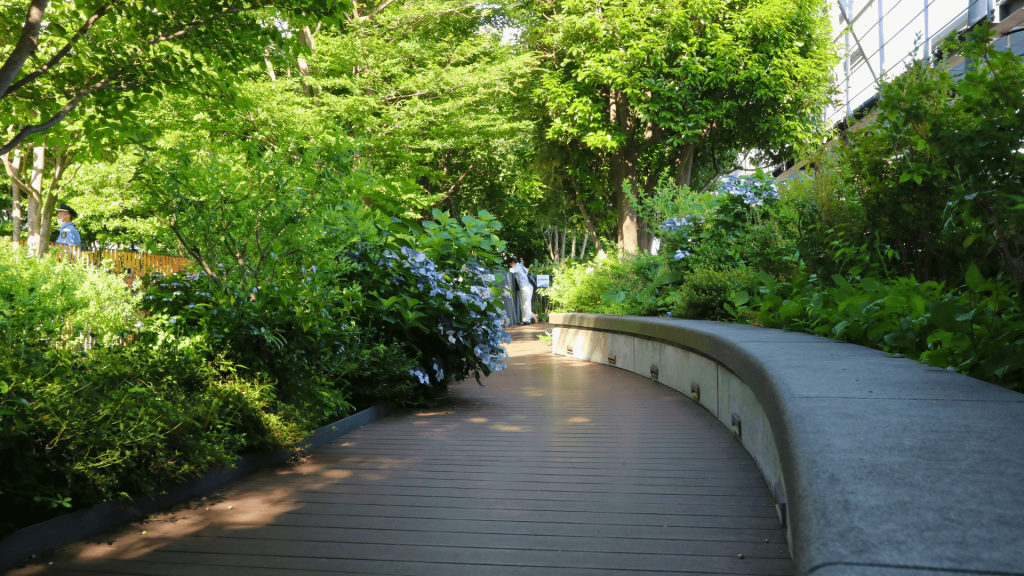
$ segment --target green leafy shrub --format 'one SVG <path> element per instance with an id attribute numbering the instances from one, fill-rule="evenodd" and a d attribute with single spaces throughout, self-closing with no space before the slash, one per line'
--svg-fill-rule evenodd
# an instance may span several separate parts
<path id="1" fill-rule="evenodd" d="M 847 277 L 837 274 L 826 280 L 813 274 L 801 273 L 789 282 L 778 282 L 763 272 L 757 280 L 730 293 L 732 304 L 725 306 L 738 321 L 764 326 L 811 333 L 878 349 L 942 368 L 954 369 L 965 374 L 1024 392 L 1024 357 L 1019 352 L 1024 344 L 1024 320 L 1011 284 L 984 279 L 975 265 L 967 273 L 967 285 L 960 290 L 947 290 L 944 284 L 933 281 L 919 282 L 912 277 L 900 277 L 890 280 L 867 275 Z"/>
<path id="2" fill-rule="evenodd" d="M 2 533 L 49 516 L 66 507 L 78 508 L 125 495 L 135 496 L 235 459 L 239 454 L 288 445 L 301 439 L 329 413 L 338 414 L 350 409 L 342 394 L 323 390 L 290 403 L 282 400 L 273 382 L 261 375 L 245 376 L 237 366 L 206 349 L 206 341 L 181 337 L 177 324 L 162 316 L 137 315 L 139 296 L 129 291 L 122 279 L 97 268 L 55 262 L 56 258 L 32 259 L 17 251 L 4 250 L 0 252 L 0 312 L 5 346 L 0 347 L 0 488 L 0 508 L 4 509 Z"/>
<path id="3" fill-rule="evenodd" d="M 1024 63 L 1010 51 L 1000 52 L 991 42 L 991 31 L 980 26 L 959 39 L 952 37 L 941 46 L 944 53 L 962 55 L 972 63 L 962 78 L 945 66 L 929 67 L 925 61 L 914 62 L 903 75 L 880 85 L 879 119 L 852 135 L 852 145 L 845 151 L 871 228 L 885 244 L 898 252 L 902 275 L 961 284 L 969 264 L 974 263 L 989 277 L 1004 271 L 1020 298 L 1024 296 L 1024 203 L 1022 172 L 1024 133 Z"/>
<path id="4" fill-rule="evenodd" d="M 731 302 L 731 295 L 737 290 L 746 287 L 756 275 L 751 268 L 718 269 L 701 267 L 688 273 L 680 286 L 671 288 L 662 298 L 660 304 L 669 309 L 672 317 L 707 320 L 716 320 L 731 318 L 724 307 Z"/>
<path id="5" fill-rule="evenodd" d="M 145 294 L 144 307 L 152 316 L 165 322 L 166 331 L 154 337 L 191 348 L 211 362 L 221 359 L 231 364 L 244 377 L 265 379 L 272 383 L 277 397 L 300 410 L 319 424 L 338 418 L 352 410 L 352 406 L 342 398 L 353 374 L 359 371 L 353 367 L 353 354 L 362 355 L 353 338 L 358 331 L 348 316 L 351 307 L 348 295 L 333 282 L 333 276 L 315 265 L 304 269 L 285 262 L 275 262 L 267 267 L 268 274 L 262 280 L 217 281 L 204 274 L 183 272 L 164 278 L 155 278 Z M 392 364 L 395 369 L 383 376 L 387 378 L 408 378 L 401 370 L 410 363 L 405 361 Z"/>
<path id="6" fill-rule="evenodd" d="M 665 286 L 676 278 L 669 269 L 666 260 L 662 257 L 645 254 L 627 255 L 617 258 L 613 256 L 588 262 L 568 262 L 559 267 L 552 280 L 552 286 L 542 292 L 549 297 L 557 310 L 568 312 L 582 312 L 639 315 L 649 315 L 658 312 L 657 300 Z"/>
<path id="7" fill-rule="evenodd" d="M 55 257 L 42 260 L 30 257 L 24 249 L 12 249 L 5 245 L 0 251 L 0 331 L 3 344 L 8 350 L 48 345 L 53 341 L 59 341 L 65 346 L 81 346 L 85 340 L 99 338 L 101 344 L 116 341 L 136 329 L 134 323 L 139 320 L 135 314 L 140 298 L 128 290 L 122 280 L 101 270 L 58 261 Z"/>

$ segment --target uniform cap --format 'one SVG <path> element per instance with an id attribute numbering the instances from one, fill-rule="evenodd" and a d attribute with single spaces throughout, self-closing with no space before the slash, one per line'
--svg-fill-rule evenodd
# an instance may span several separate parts
<path id="1" fill-rule="evenodd" d="M 78 214 L 75 210 L 63 203 L 60 203 L 57 211 L 59 212 L 61 211 L 68 212 L 73 219 L 77 218 Z"/>

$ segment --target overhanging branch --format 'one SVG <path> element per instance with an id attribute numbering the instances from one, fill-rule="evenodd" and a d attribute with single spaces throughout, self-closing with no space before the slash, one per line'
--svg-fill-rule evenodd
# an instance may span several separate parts
<path id="1" fill-rule="evenodd" d="M 32 72 L 16 82 L 3 94 L 3 97 L 9 96 L 19 89 L 55 67 L 71 50 L 74 44 L 91 29 L 95 22 L 105 15 L 111 8 L 108 4 L 96 10 L 92 16 L 80 27 L 78 31 L 61 50 L 56 53 L 48 62 L 38 69 Z"/>
<path id="2" fill-rule="evenodd" d="M 122 69 L 109 78 L 82 89 L 59 112 L 46 122 L 41 124 L 27 126 L 21 130 L 6 144 L 0 148 L 0 155 L 6 154 L 18 146 L 30 135 L 48 130 L 61 121 L 78 105 L 85 96 L 95 91 L 106 87 L 120 76 L 124 70 Z"/>
<path id="3" fill-rule="evenodd" d="M 32 0 L 26 18 L 21 35 L 11 54 L 8 56 L 0 70 L 0 98 L 7 93 L 8 89 L 23 67 L 25 62 L 38 48 L 39 40 L 39 31 L 44 13 L 48 5 L 48 0 Z"/>
<path id="4" fill-rule="evenodd" d="M 35 192 L 19 178 L 14 168 L 10 162 L 9 153 L 5 153 L 1 156 L 7 173 L 13 184 L 22 191 L 30 195 L 34 194 Z"/>

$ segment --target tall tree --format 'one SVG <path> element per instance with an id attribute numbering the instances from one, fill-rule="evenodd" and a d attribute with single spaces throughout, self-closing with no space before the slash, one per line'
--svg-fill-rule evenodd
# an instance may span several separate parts
<path id="1" fill-rule="evenodd" d="M 24 195 L 27 201 L 29 242 L 45 253 L 48 230 L 62 179 L 72 162 L 86 152 L 96 156 L 108 153 L 117 141 L 138 140 L 147 131 L 136 110 L 161 98 L 165 92 L 231 92 L 236 73 L 255 62 L 262 62 L 267 46 L 276 46 L 277 57 L 294 59 L 310 49 L 290 36 L 289 30 L 313 23 L 338 21 L 351 4 L 344 0 L 287 0 L 283 1 L 243 0 L 227 3 L 217 0 L 159 0 L 148 2 L 77 0 L 51 4 L 46 0 L 32 0 L 28 7 L 10 3 L 0 10 L 0 41 L 12 48 L 0 68 L 0 123 L 9 128 L 0 145 L 0 153 L 12 183 L 12 217 Z M 26 154 L 9 154 L 24 145 L 31 148 L 34 159 L 31 183 L 20 181 Z M 43 189 L 43 172 L 48 172 L 51 184 Z"/>
<path id="2" fill-rule="evenodd" d="M 535 97 L 550 116 L 546 136 L 555 141 L 576 143 L 604 156 L 609 164 L 610 186 L 617 212 L 617 237 L 619 250 L 631 253 L 648 248 L 651 238 L 629 199 L 653 192 L 660 176 L 669 171 L 678 185 L 688 185 L 698 151 L 714 163 L 721 152 L 758 149 L 763 158 L 773 159 L 785 154 L 794 144 L 814 139 L 824 132 L 823 113 L 831 92 L 830 70 L 836 58 L 824 0 L 554 0 L 530 2 L 523 13 L 527 23 L 523 41 L 542 55 L 543 76 Z M 722 162 L 722 171 L 732 169 L 731 158 Z"/>

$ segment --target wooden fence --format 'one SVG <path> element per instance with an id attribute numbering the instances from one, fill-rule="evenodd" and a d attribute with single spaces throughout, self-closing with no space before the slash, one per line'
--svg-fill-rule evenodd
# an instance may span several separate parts
<path id="1" fill-rule="evenodd" d="M 138 252 L 107 249 L 89 250 L 81 247 L 62 244 L 51 243 L 49 253 L 62 261 L 68 260 L 85 264 L 98 265 L 106 262 L 110 262 L 115 273 L 131 276 L 140 276 L 150 273 L 157 272 L 169 275 L 186 268 L 192 262 L 187 258 L 176 256 L 142 253 Z M 20 244 L 25 245 L 25 239 L 21 239 Z"/>

